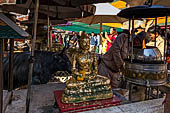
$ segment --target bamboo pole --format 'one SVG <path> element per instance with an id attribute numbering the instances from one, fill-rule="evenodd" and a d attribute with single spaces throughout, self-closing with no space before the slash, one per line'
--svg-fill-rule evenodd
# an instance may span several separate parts
<path id="1" fill-rule="evenodd" d="M 47 24 L 48 28 L 47 37 L 48 35 L 47 45 L 48 51 L 50 48 L 50 34 L 49 36 L 50 32 L 50 26 L 49 28 L 50 24 L 49 15 L 47 18 L 48 24 L 47 22 L 48 26 Z"/>
<path id="2" fill-rule="evenodd" d="M 98 42 L 100 42 L 99 46 L 98 50 L 99 48 L 99 54 L 103 53 L 102 52 L 101 48 L 102 50 L 102 37 L 103 36 L 99 35 L 100 37 L 100 41 Z M 102 31 L 102 21 L 101 19 L 100 26 L 100 35 Z"/>
<path id="3" fill-rule="evenodd" d="M 100 34 L 102 31 L 102 22 L 100 22 Z"/>
<path id="4" fill-rule="evenodd" d="M 131 49 L 132 47 L 131 52 L 131 64 L 133 60 L 133 45 L 134 33 L 134 17 L 132 20 L 132 29 L 131 38 L 132 36 L 131 41 Z"/>
<path id="5" fill-rule="evenodd" d="M 164 45 L 164 57 L 163 55 L 164 59 L 164 64 L 166 64 L 166 57 L 167 45 L 167 26 L 168 16 L 166 16 L 165 23 L 165 32 Z"/>
<path id="6" fill-rule="evenodd" d="M 34 53 L 35 45 L 37 29 L 38 14 L 39 6 L 39 0 L 36 0 L 35 8 L 34 17 L 34 29 L 33 34 L 34 32 L 33 36 L 31 50 L 30 63 L 29 67 L 28 82 L 28 88 L 26 102 L 26 111 L 24 112 L 29 113 L 29 109 L 30 99 L 31 91 L 32 77 L 33 69 Z"/>
<path id="7" fill-rule="evenodd" d="M 2 61 L 3 57 L 3 39 L 0 39 L 0 113 L 3 113 L 3 65 Z"/>
<path id="8" fill-rule="evenodd" d="M 10 49 L 9 64 L 9 69 L 8 84 L 8 92 L 6 98 L 4 100 L 3 113 L 5 113 L 7 107 L 11 100 L 13 94 L 12 89 L 13 91 L 13 65 L 14 51 L 14 39 L 10 39 Z"/>
<path id="9" fill-rule="evenodd" d="M 49 42 L 50 40 L 49 45 L 49 50 L 52 51 L 52 34 L 51 23 L 50 25 L 49 28 L 50 26 L 49 35 Z"/>
<path id="10" fill-rule="evenodd" d="M 14 64 L 13 66 L 14 54 L 14 39 L 10 39 L 10 50 L 9 63 L 9 75 L 8 86 L 8 90 L 11 91 L 13 90 L 13 68 Z"/>
<path id="11" fill-rule="evenodd" d="M 157 36 L 156 38 L 157 28 L 157 16 L 155 19 L 155 48 L 156 46 L 156 40 Z"/>

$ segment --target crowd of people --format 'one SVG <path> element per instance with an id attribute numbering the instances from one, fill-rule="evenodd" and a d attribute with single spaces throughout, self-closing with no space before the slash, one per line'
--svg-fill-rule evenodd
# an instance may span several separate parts
<path id="1" fill-rule="evenodd" d="M 108 52 L 118 35 L 119 34 L 114 27 L 111 27 L 110 29 L 110 33 L 104 32 L 103 32 L 96 34 L 93 32 L 90 33 L 92 34 L 88 34 L 86 33 L 90 39 L 90 51 L 99 54 L 104 54 L 107 52 Z M 156 38 L 156 46 L 160 51 L 163 57 L 164 53 L 164 38 L 163 34 L 164 34 L 161 30 L 159 26 L 153 26 L 149 28 L 148 29 L 147 31 L 143 28 L 140 26 L 139 27 L 135 29 L 135 38 L 139 38 L 136 40 L 140 40 L 139 42 L 142 46 L 142 39 L 145 38 L 146 40 L 146 46 L 155 46 L 155 36 Z M 59 44 L 64 46 L 67 48 L 79 48 L 79 41 L 78 41 L 81 36 L 82 32 L 86 32 L 85 31 L 75 32 L 76 31 L 54 32 L 53 30 L 52 35 L 52 39 L 53 43 L 59 43 Z M 23 49 L 27 51 L 31 50 L 30 49 L 30 40 L 26 40 L 23 42 L 19 41 L 15 41 L 14 44 L 14 50 L 18 50 Z M 125 33 L 129 33 L 129 31 L 128 30 L 124 30 L 128 32 Z M 138 42 L 137 45 L 139 45 Z M 155 35 L 156 32 L 156 37 Z M 133 40 L 135 40 L 134 38 Z"/>
<path id="2" fill-rule="evenodd" d="M 105 33 L 102 32 L 98 34 L 96 34 L 93 32 L 90 33 L 92 34 L 86 34 L 89 36 L 90 40 L 90 51 L 93 52 L 100 54 L 104 54 L 109 51 L 110 48 L 114 42 L 118 34 L 116 31 L 116 29 L 112 27 L 111 29 L 110 27 L 110 31 L 109 35 L 106 31 Z M 55 33 L 55 34 L 54 36 L 54 31 L 52 35 L 53 42 L 57 42 L 61 44 L 62 45 L 66 46 L 68 48 L 78 48 L 79 46 L 79 45 L 78 41 L 83 31 L 81 31 L 78 33 L 77 33 L 74 31 L 73 30 L 70 34 L 70 32 L 66 31 L 65 33 Z"/>

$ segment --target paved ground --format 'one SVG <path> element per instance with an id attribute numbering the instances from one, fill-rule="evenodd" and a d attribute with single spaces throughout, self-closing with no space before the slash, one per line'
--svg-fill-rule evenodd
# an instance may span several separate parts
<path id="1" fill-rule="evenodd" d="M 163 107 L 162 103 L 164 99 L 162 97 L 161 99 L 157 99 L 153 100 L 145 101 L 135 103 L 122 105 L 118 106 L 112 107 L 101 109 L 91 111 L 83 112 L 81 113 L 164 113 L 164 105 Z"/>
<path id="2" fill-rule="evenodd" d="M 53 91 L 58 90 L 63 90 L 65 87 L 65 85 L 63 84 L 49 83 L 47 86 L 46 84 L 42 85 L 32 86 L 32 91 L 33 89 L 32 96 L 30 106 L 30 113 L 57 113 L 58 111 L 58 109 L 56 109 L 53 107 L 54 103 L 54 100 Z"/>
<path id="3" fill-rule="evenodd" d="M 48 84 L 40 85 L 36 85 L 32 86 L 32 93 L 30 107 L 30 113 L 58 113 L 59 111 L 53 107 L 54 103 L 54 100 L 53 91 L 58 90 L 62 90 L 66 87 L 62 84 L 50 83 Z M 157 99 L 148 101 L 144 101 L 130 104 L 127 104 L 119 106 L 107 108 L 85 112 L 83 113 L 163 113 L 164 108 L 163 108 L 162 104 L 163 98 L 159 99 Z M 26 90 L 17 90 L 19 91 L 14 91 L 14 95 L 13 100 L 11 105 L 9 105 L 6 111 L 6 113 L 24 113 L 25 107 Z"/>
<path id="4" fill-rule="evenodd" d="M 26 96 L 27 90 L 17 90 L 13 92 L 12 103 L 9 105 L 8 106 L 6 110 L 6 113 L 24 113 L 25 108 Z M 4 94 L 6 94 L 5 92 Z"/>

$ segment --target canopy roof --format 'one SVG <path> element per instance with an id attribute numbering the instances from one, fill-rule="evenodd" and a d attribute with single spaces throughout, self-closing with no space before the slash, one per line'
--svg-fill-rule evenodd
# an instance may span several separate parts
<path id="1" fill-rule="evenodd" d="M 126 2 L 131 6 L 133 6 L 144 5 L 145 3 L 152 2 L 153 5 L 157 5 L 170 6 L 170 0 L 151 0 L 153 1 L 149 0 L 121 0 Z"/>
<path id="2" fill-rule="evenodd" d="M 100 31 L 100 25 L 99 24 L 95 24 L 89 25 L 84 23 L 78 22 L 72 22 L 72 26 L 65 26 L 61 27 L 57 26 L 54 28 L 65 30 L 78 32 L 81 31 L 85 31 L 87 33 L 92 33 L 90 32 L 99 33 Z M 102 31 L 105 32 L 109 32 L 110 28 L 111 27 L 105 26 L 103 24 L 102 29 L 103 27 Z M 123 30 L 119 28 L 115 29 L 118 31 L 116 32 L 120 32 Z"/>
<path id="3" fill-rule="evenodd" d="M 96 3 L 111 2 L 114 0 L 41 0 L 39 1 L 41 5 L 50 5 L 57 6 L 55 5 L 60 6 L 64 6 L 73 7 L 83 5 L 93 4 Z M 17 0 L 18 5 L 20 3 L 24 3 L 29 0 Z M 32 1 L 34 2 L 35 0 Z"/>
<path id="4" fill-rule="evenodd" d="M 163 6 L 157 5 L 147 6 L 149 5 L 145 5 L 141 6 L 136 6 L 128 8 L 121 10 L 118 14 L 118 16 L 126 18 L 149 18 L 160 17 L 168 15 L 170 15 L 170 7 Z"/>
<path id="5" fill-rule="evenodd" d="M 0 13 L 0 38 L 24 38 L 29 36 L 29 34 L 22 29 L 11 20 L 5 15 L 2 13 Z"/>
<path id="6" fill-rule="evenodd" d="M 75 8 L 80 6 L 83 5 L 87 5 L 96 3 L 111 2 L 113 1 L 111 0 L 41 0 L 39 1 L 40 7 L 41 10 L 41 7 L 46 6 L 46 8 L 47 10 L 48 8 L 47 6 L 54 7 L 58 6 L 65 7 Z M 26 14 L 28 13 L 28 9 L 29 9 L 32 3 L 32 1 L 33 1 L 34 4 L 35 0 L 16 0 L 12 0 L 16 2 L 16 5 L 15 3 L 13 4 L 4 4 L 0 6 L 0 9 L 3 11 L 11 12 L 15 12 L 21 14 Z M 56 12 L 58 11 L 52 10 Z M 7 0 L 2 0 L 5 1 Z M 43 10 L 45 10 L 44 8 Z"/>
<path id="7" fill-rule="evenodd" d="M 113 0 L 40 0 L 39 3 L 39 16 L 38 18 L 44 21 L 45 20 L 47 20 L 47 14 L 51 20 L 53 21 L 52 24 L 57 22 L 54 21 L 56 20 L 56 21 L 61 20 L 70 20 L 80 18 L 81 18 L 83 13 L 83 17 L 86 17 L 94 14 L 95 10 L 95 6 L 89 4 L 106 2 L 110 2 Z M 32 21 L 33 14 L 34 12 L 34 8 L 33 3 L 35 3 L 35 0 L 17 0 L 16 3 L 17 4 L 4 4 L 0 6 L 0 10 L 4 11 L 5 12 L 12 12 L 26 15 L 28 13 L 28 9 L 30 9 L 31 10 L 29 14 L 29 21 Z M 62 21 L 58 21 L 60 22 Z"/>
<path id="8" fill-rule="evenodd" d="M 114 15 L 118 15 L 116 14 L 120 12 L 120 9 L 117 8 L 108 3 L 100 3 L 98 4 L 94 4 L 96 7 L 96 11 L 94 15 L 107 15 L 105 16 Z"/>
<path id="9" fill-rule="evenodd" d="M 116 15 L 121 11 L 119 9 L 115 7 L 108 3 L 100 3 L 98 4 L 94 4 L 96 7 L 96 13 L 95 11 L 94 15 L 88 17 L 82 18 L 75 20 L 77 22 L 81 22 L 89 24 L 93 24 L 104 23 L 121 23 L 127 21 L 127 19 L 121 18 Z"/>

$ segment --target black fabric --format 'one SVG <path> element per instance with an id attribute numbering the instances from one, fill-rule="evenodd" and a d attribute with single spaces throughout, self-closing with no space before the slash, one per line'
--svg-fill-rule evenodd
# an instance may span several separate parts
<path id="1" fill-rule="evenodd" d="M 62 54 L 52 52 L 42 51 L 36 51 L 35 54 L 34 59 L 34 63 L 32 79 L 32 84 L 44 84 L 48 82 L 51 78 L 53 74 L 57 71 L 69 71 L 67 72 L 71 73 L 71 64 L 68 58 L 64 53 Z M 26 85 L 28 80 L 29 64 L 30 52 L 24 52 L 22 53 L 15 53 L 14 56 L 14 88 L 21 87 L 19 86 Z M 7 57 L 3 59 L 4 67 L 4 88 L 7 88 L 8 79 L 9 63 L 8 57 Z"/>
<path id="2" fill-rule="evenodd" d="M 120 81 L 118 81 L 119 75 L 118 73 L 120 69 L 123 65 L 124 61 L 124 59 L 126 59 L 128 55 L 128 35 L 124 33 L 123 33 L 119 35 L 116 39 L 112 46 L 109 50 L 104 56 L 100 57 L 101 63 L 100 62 L 98 71 L 100 75 L 103 75 L 109 78 L 110 78 L 111 82 L 111 86 L 114 88 L 119 87 L 119 85 Z"/>

